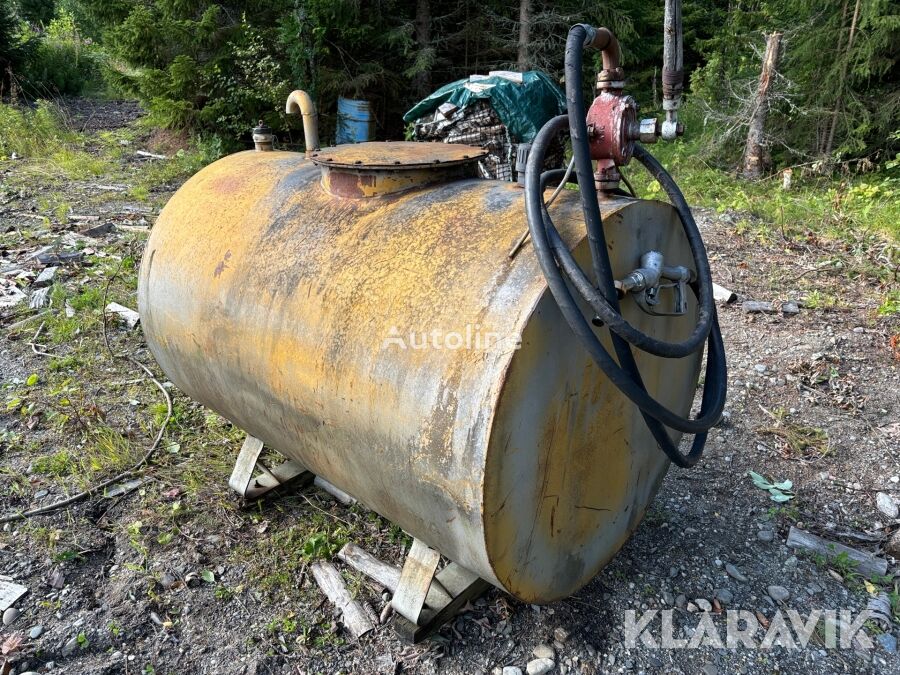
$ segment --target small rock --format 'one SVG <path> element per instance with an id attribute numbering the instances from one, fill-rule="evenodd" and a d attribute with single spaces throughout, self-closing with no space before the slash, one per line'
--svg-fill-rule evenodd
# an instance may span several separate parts
<path id="1" fill-rule="evenodd" d="M 171 588 L 177 583 L 177 579 L 172 573 L 168 572 L 164 572 L 160 578 L 160 584 L 163 588 L 167 590 Z"/>
<path id="2" fill-rule="evenodd" d="M 785 587 L 777 585 L 771 585 L 766 589 L 770 597 L 777 602 L 785 602 L 790 596 L 790 592 Z"/>
<path id="3" fill-rule="evenodd" d="M 70 656 L 76 652 L 79 646 L 79 643 L 77 637 L 73 637 L 65 643 L 62 649 L 62 655 L 66 657 Z"/>
<path id="4" fill-rule="evenodd" d="M 507 666 L 502 669 L 502 675 L 522 675 L 522 671 L 521 668 L 514 666 Z"/>
<path id="5" fill-rule="evenodd" d="M 29 634 L 29 639 L 34 640 L 39 638 L 43 634 L 44 630 L 43 625 L 36 625 L 30 629 Z"/>
<path id="6" fill-rule="evenodd" d="M 680 593 L 675 600 L 675 605 L 680 609 L 684 609 L 687 603 L 686 595 Z"/>
<path id="7" fill-rule="evenodd" d="M 21 612 L 17 608 L 13 607 L 8 607 L 4 612 L 2 616 L 2 622 L 5 627 L 13 623 L 19 616 Z"/>
<path id="8" fill-rule="evenodd" d="M 732 592 L 727 589 L 717 589 L 715 592 L 715 598 L 719 600 L 722 604 L 731 604 L 733 601 L 733 596 Z"/>
<path id="9" fill-rule="evenodd" d="M 748 578 L 737 568 L 733 564 L 729 563 L 725 566 L 726 573 L 731 577 L 740 582 L 748 583 Z"/>
<path id="10" fill-rule="evenodd" d="M 545 644 L 539 644 L 533 651 L 533 656 L 537 659 L 546 659 L 553 660 L 555 657 L 555 652 L 553 648 L 549 645 Z"/>
<path id="11" fill-rule="evenodd" d="M 707 600 L 703 598 L 697 598 L 693 601 L 701 611 L 708 612 L 712 611 L 712 607 L 711 603 Z"/>
<path id="12" fill-rule="evenodd" d="M 799 563 L 799 559 L 795 556 L 791 555 L 793 556 L 788 557 L 783 564 L 783 567 L 790 569 L 796 569 Z"/>
<path id="13" fill-rule="evenodd" d="M 758 539 L 763 542 L 768 543 L 772 542 L 774 539 L 774 532 L 768 529 L 765 529 L 758 531 L 757 536 Z"/>
<path id="14" fill-rule="evenodd" d="M 881 633 L 876 638 L 878 642 L 885 651 L 892 655 L 897 653 L 897 640 L 895 636 L 889 633 Z"/>
<path id="15" fill-rule="evenodd" d="M 764 364 L 756 364 L 754 367 L 755 372 L 760 373 L 758 374 L 763 374 L 767 372 L 767 366 Z"/>
<path id="16" fill-rule="evenodd" d="M 718 675 L 718 668 L 712 663 L 708 663 L 703 666 L 702 671 L 705 675 Z"/>
<path id="17" fill-rule="evenodd" d="M 48 286 L 52 283 L 59 267 L 51 266 L 43 269 L 33 282 L 33 287 L 38 288 Z"/>
<path id="18" fill-rule="evenodd" d="M 565 629 L 561 627 L 554 628 L 554 638 L 558 643 L 564 644 L 567 640 L 569 636 L 569 632 Z"/>
<path id="19" fill-rule="evenodd" d="M 45 497 L 49 494 L 47 489 L 42 489 L 42 490 L 38 490 L 34 495 L 35 500 L 36 499 L 41 499 Z"/>
<path id="20" fill-rule="evenodd" d="M 668 591 L 664 591 L 662 594 L 663 602 L 668 606 L 673 606 L 675 599 L 673 594 Z"/>
<path id="21" fill-rule="evenodd" d="M 800 310 L 798 304 L 794 301 L 789 301 L 781 304 L 781 310 L 784 316 L 791 316 L 799 314 Z"/>
<path id="22" fill-rule="evenodd" d="M 876 495 L 876 505 L 879 511 L 890 519 L 896 519 L 900 513 L 900 507 L 892 495 L 882 492 L 878 492 Z"/>
<path id="23" fill-rule="evenodd" d="M 65 575 L 61 569 L 57 568 L 50 574 L 49 584 L 53 589 L 60 590 L 65 587 Z"/>
<path id="24" fill-rule="evenodd" d="M 553 660 L 548 658 L 539 658 L 531 661 L 527 664 L 526 669 L 527 675 L 544 675 L 549 672 L 554 668 L 555 664 Z"/>
<path id="25" fill-rule="evenodd" d="M 697 605 L 693 602 L 688 602 L 686 606 L 687 611 L 691 613 L 696 613 L 699 609 Z"/>

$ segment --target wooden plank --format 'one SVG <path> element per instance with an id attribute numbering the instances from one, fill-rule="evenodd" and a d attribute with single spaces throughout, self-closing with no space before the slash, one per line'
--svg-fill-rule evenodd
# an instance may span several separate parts
<path id="1" fill-rule="evenodd" d="M 344 583 L 338 570 L 328 562 L 317 562 L 310 567 L 315 580 L 332 604 L 339 608 L 342 613 L 344 626 L 357 638 L 374 629 L 374 625 L 360 604 L 353 600 Z"/>
<path id="2" fill-rule="evenodd" d="M 0 614 L 13 605 L 28 592 L 28 588 L 5 579 L 0 581 Z"/>
<path id="3" fill-rule="evenodd" d="M 440 554 L 419 540 L 414 539 L 402 570 L 400 580 L 392 601 L 395 612 L 414 623 L 418 623 L 420 615 L 426 599 L 428 590 L 432 583 L 440 560 Z"/>
<path id="4" fill-rule="evenodd" d="M 355 544 L 351 542 L 344 546 L 338 554 L 338 558 L 361 573 L 372 579 L 386 589 L 395 594 L 400 583 L 401 571 L 399 567 L 382 561 Z M 451 595 L 442 584 L 433 582 L 429 588 L 425 600 L 425 604 L 435 609 L 440 609 L 451 601 Z M 442 571 L 437 576 L 437 582 L 441 580 Z"/>
<path id="5" fill-rule="evenodd" d="M 856 562 L 855 571 L 868 577 L 875 575 L 882 576 L 886 575 L 888 564 L 886 560 L 844 545 L 824 539 L 816 535 L 791 526 L 786 543 L 788 547 L 809 550 L 829 558 L 833 558 L 843 553 L 851 560 Z"/>

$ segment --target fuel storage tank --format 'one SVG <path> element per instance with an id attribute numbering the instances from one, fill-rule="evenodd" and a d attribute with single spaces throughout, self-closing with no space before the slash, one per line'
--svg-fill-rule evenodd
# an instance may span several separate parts
<path id="1" fill-rule="evenodd" d="M 589 581 L 626 541 L 652 500 L 668 465 L 637 410 L 606 378 L 562 318 L 530 245 L 513 252 L 526 224 L 524 191 L 516 184 L 470 177 L 479 148 L 429 143 L 366 143 L 321 150 L 309 159 L 292 152 L 243 152 L 223 158 L 199 172 L 174 195 L 154 225 L 139 273 L 139 308 L 148 345 L 166 375 L 184 392 L 346 492 L 452 560 L 527 603 L 546 603 L 572 594 Z M 631 272 L 646 251 L 664 251 L 670 263 L 692 267 L 691 253 L 674 209 L 665 203 L 612 195 L 600 203 L 609 253 L 616 279 Z M 680 416 L 689 413 L 703 353 L 670 360 L 633 350 L 649 393 Z M 637 329 L 666 342 L 684 340 L 698 320 L 692 295 L 682 317 L 651 316 L 626 296 L 621 313 Z M 585 269 L 590 259 L 578 193 L 564 189 L 550 208 L 564 240 Z M 610 350 L 607 330 L 596 330 Z"/>

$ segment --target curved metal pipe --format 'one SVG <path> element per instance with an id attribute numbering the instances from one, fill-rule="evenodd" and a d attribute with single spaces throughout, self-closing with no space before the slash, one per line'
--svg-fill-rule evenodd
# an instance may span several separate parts
<path id="1" fill-rule="evenodd" d="M 315 105 L 308 93 L 302 90 L 294 90 L 287 99 L 285 109 L 286 114 L 301 114 L 303 119 L 305 151 L 306 157 L 310 157 L 313 152 L 319 150 L 318 119 Z"/>
<path id="2" fill-rule="evenodd" d="M 585 29 L 586 33 L 584 48 L 590 47 L 601 51 L 603 70 L 599 77 L 603 80 L 622 80 L 625 73 L 621 67 L 621 50 L 619 42 L 613 32 L 606 27 L 594 28 L 585 24 L 581 24 Z"/>

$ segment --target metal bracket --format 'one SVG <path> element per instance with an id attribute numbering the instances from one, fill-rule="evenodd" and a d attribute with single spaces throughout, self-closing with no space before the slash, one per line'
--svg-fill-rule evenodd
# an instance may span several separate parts
<path id="1" fill-rule="evenodd" d="M 271 469 L 258 459 L 264 447 L 263 441 L 248 434 L 242 446 L 229 480 L 229 487 L 246 499 L 254 499 L 304 474 L 311 480 L 312 476 L 303 466 L 293 461 L 286 461 Z M 263 472 L 254 477 L 254 473 L 258 466 Z"/>
<path id="2" fill-rule="evenodd" d="M 421 642 L 437 630 L 471 600 L 489 588 L 490 584 L 456 563 L 452 562 L 436 573 L 440 558 L 440 554 L 415 538 L 401 573 L 400 581 L 391 603 L 395 612 L 395 631 L 402 640 L 414 644 Z M 436 604 L 425 607 L 426 597 Z"/>

